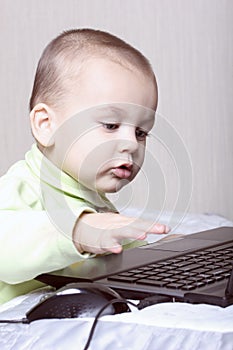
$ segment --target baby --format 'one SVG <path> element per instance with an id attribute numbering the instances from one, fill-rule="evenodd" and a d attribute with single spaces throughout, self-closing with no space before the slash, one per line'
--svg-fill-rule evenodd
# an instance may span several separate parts
<path id="1" fill-rule="evenodd" d="M 68 30 L 52 41 L 45 49 L 39 62 L 30 101 L 30 118 L 32 132 L 36 142 L 25 156 L 25 160 L 16 163 L 0 181 L 0 217 L 1 223 L 0 246 L 0 303 L 17 295 L 25 293 L 38 287 L 40 283 L 33 279 L 40 274 L 51 271 L 61 269 L 73 263 L 105 252 L 120 253 L 123 247 L 130 242 L 132 246 L 145 239 L 148 232 L 153 233 L 167 233 L 170 229 L 165 225 L 121 215 L 105 195 L 119 190 L 134 179 L 143 164 L 147 137 L 154 124 L 154 116 L 157 105 L 157 88 L 155 76 L 147 59 L 137 50 L 120 39 L 108 33 L 89 29 Z"/>

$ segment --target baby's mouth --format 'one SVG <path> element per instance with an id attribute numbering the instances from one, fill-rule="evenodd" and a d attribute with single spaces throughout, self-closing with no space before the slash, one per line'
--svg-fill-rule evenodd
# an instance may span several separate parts
<path id="1" fill-rule="evenodd" d="M 123 164 L 119 166 L 118 167 L 112 168 L 112 174 L 121 179 L 127 179 L 131 176 L 133 168 L 132 164 Z"/>

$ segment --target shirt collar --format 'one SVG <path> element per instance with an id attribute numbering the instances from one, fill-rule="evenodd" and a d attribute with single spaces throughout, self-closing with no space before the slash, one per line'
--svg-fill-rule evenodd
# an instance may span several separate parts
<path id="1" fill-rule="evenodd" d="M 69 197 L 73 197 L 80 198 L 90 203 L 101 210 L 106 211 L 106 209 L 116 211 L 115 207 L 112 204 L 106 197 L 105 194 L 100 194 L 87 188 L 81 184 L 77 181 L 54 165 L 39 149 L 36 144 L 33 144 L 30 151 L 27 152 L 25 156 L 26 163 L 34 174 L 36 176 L 40 179 L 41 183 L 45 183 L 56 190 L 62 192 Z"/>

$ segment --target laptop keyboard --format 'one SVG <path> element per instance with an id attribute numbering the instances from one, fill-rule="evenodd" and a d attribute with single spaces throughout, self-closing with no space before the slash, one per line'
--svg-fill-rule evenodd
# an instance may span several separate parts
<path id="1" fill-rule="evenodd" d="M 141 284 L 172 289 L 180 289 L 186 291 L 192 290 L 229 278 L 231 274 L 233 258 L 233 242 L 216 247 L 200 250 L 193 253 L 189 253 L 167 260 L 165 260 L 122 272 L 116 275 L 109 276 L 108 280 L 121 282 Z"/>

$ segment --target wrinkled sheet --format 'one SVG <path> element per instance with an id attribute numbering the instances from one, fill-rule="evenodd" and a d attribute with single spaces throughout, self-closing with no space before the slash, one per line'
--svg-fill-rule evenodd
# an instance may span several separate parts
<path id="1" fill-rule="evenodd" d="M 226 308 L 202 304 L 194 305 L 183 303 L 164 303 L 151 306 L 139 311 L 135 307 L 130 307 L 132 312 L 128 313 L 101 317 L 98 324 L 89 348 L 93 350 L 103 350 L 107 349 L 120 350 L 233 350 L 233 305 Z M 0 324 L 0 350 L 6 350 L 82 350 L 86 342 L 93 322 L 93 318 L 83 318 L 81 319 L 56 319 L 35 321 L 30 324 Z M 217 215 L 199 215 L 189 214 L 172 233 L 182 233 L 187 234 L 221 226 L 233 226 L 233 223 Z M 29 309 L 39 301 L 42 295 L 48 293 L 48 289 L 41 289 L 30 294 L 18 297 L 0 307 L 0 319 L 21 319 Z"/>

